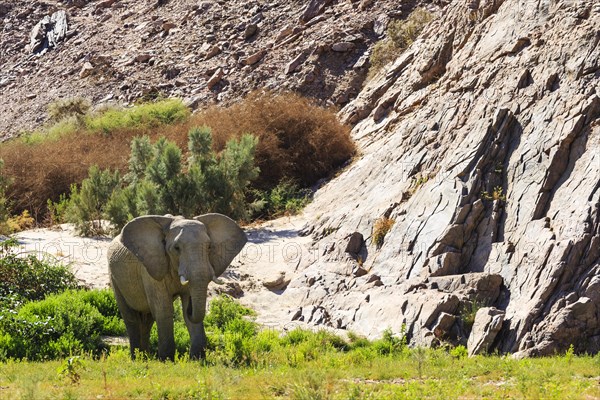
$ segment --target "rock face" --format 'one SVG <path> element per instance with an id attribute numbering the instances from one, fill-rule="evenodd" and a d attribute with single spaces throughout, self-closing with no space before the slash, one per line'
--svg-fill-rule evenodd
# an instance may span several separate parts
<path id="1" fill-rule="evenodd" d="M 44 17 L 33 29 L 30 36 L 30 49 L 32 53 L 40 53 L 48 49 L 55 48 L 60 41 L 64 40 L 67 34 L 68 26 L 67 16 L 66 12 L 61 10 L 54 13 L 50 16 Z"/>
<path id="2" fill-rule="evenodd" d="M 434 344 L 441 339 L 464 343 L 469 334 L 463 318 L 473 301 L 502 311 L 504 318 L 492 317 L 488 339 L 475 347 L 483 352 L 497 328 L 497 334 L 490 349 L 538 356 L 566 350 L 571 343 L 577 351 L 599 352 L 600 340 L 600 4 L 589 1 L 541 1 L 497 0 L 484 2 L 452 1 L 396 61 L 367 84 L 357 98 L 341 110 L 342 119 L 355 125 L 353 133 L 363 156 L 318 192 L 305 214 L 310 222 L 300 233 L 312 236 L 318 259 L 305 263 L 302 274 L 291 282 L 286 291 L 302 293 L 301 307 L 322 307 L 330 319 L 327 324 L 375 336 L 388 327 L 399 333 L 403 325 L 412 343 Z M 352 275 L 354 262 L 343 251 L 354 231 L 364 235 L 368 254 L 361 266 L 368 274 L 358 277 Z M 380 250 L 369 239 L 375 222 L 383 216 L 396 220 Z M 368 282 L 371 275 L 377 275 L 380 287 Z"/>

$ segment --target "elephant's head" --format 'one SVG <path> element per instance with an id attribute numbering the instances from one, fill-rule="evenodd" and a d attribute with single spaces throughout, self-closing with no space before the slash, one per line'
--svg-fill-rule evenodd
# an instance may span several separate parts
<path id="1" fill-rule="evenodd" d="M 181 292 L 189 293 L 189 301 L 185 311 L 192 322 L 197 323 L 202 321 L 205 312 L 207 288 L 209 282 L 218 278 L 241 250 L 247 241 L 246 235 L 234 221 L 222 214 L 207 214 L 190 219 L 178 217 L 149 215 L 135 218 L 124 227 L 121 235 L 123 244 L 143 263 L 150 276 L 158 281 L 169 280 L 172 287 L 179 287 Z"/>

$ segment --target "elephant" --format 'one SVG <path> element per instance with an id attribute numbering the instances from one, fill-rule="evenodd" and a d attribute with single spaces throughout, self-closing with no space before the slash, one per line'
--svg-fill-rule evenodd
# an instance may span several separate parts
<path id="1" fill-rule="evenodd" d="M 124 226 L 120 234 L 112 240 L 108 250 L 108 257 L 110 280 L 119 310 L 124 320 L 130 344 L 131 357 L 135 358 L 136 350 L 148 352 L 152 325 L 156 322 L 158 333 L 158 357 L 162 360 L 173 360 L 175 355 L 174 326 L 174 299 L 181 297 L 184 320 L 190 334 L 190 358 L 205 358 L 206 337 L 203 322 L 205 316 L 208 284 L 212 281 L 219 283 L 218 278 L 242 249 L 247 241 L 246 234 L 233 220 L 222 214 L 211 213 L 188 219 L 181 217 L 150 215 L 134 218 Z"/>

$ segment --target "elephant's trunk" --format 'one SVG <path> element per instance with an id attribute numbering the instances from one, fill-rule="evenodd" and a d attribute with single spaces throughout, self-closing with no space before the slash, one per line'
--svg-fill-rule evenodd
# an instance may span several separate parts
<path id="1" fill-rule="evenodd" d="M 205 314 L 206 309 L 206 305 L 207 291 L 208 283 L 201 282 L 197 285 L 192 285 L 190 282 L 190 303 L 186 311 L 191 322 L 195 323 L 199 323 L 203 321 Z"/>

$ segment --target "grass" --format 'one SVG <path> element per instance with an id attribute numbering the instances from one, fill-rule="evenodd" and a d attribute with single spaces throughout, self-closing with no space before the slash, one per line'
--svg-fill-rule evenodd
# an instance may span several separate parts
<path id="1" fill-rule="evenodd" d="M 387 234 L 391 229 L 395 221 L 387 217 L 382 217 L 375 222 L 373 229 L 372 237 L 372 241 L 378 249 L 383 245 L 384 239 Z"/>
<path id="2" fill-rule="evenodd" d="M 70 358 L 49 362 L 10 361 L 0 364 L 0 397 L 4 399 L 18 399 L 23 398 L 46 399 L 68 398 L 77 399 L 236 399 L 288 398 L 297 399 L 358 399 L 487 398 L 594 399 L 600 397 L 599 380 L 600 356 L 575 356 L 569 361 L 563 356 L 546 358 L 515 360 L 509 357 L 489 356 L 456 359 L 443 350 L 424 350 L 421 374 L 412 351 L 401 354 L 364 359 L 359 356 L 359 350 L 318 352 L 315 358 L 295 364 L 285 361 L 245 367 L 210 366 L 203 363 L 180 359 L 173 363 L 164 363 L 152 360 L 131 362 L 127 349 L 117 349 L 97 360 L 89 357 Z"/>

